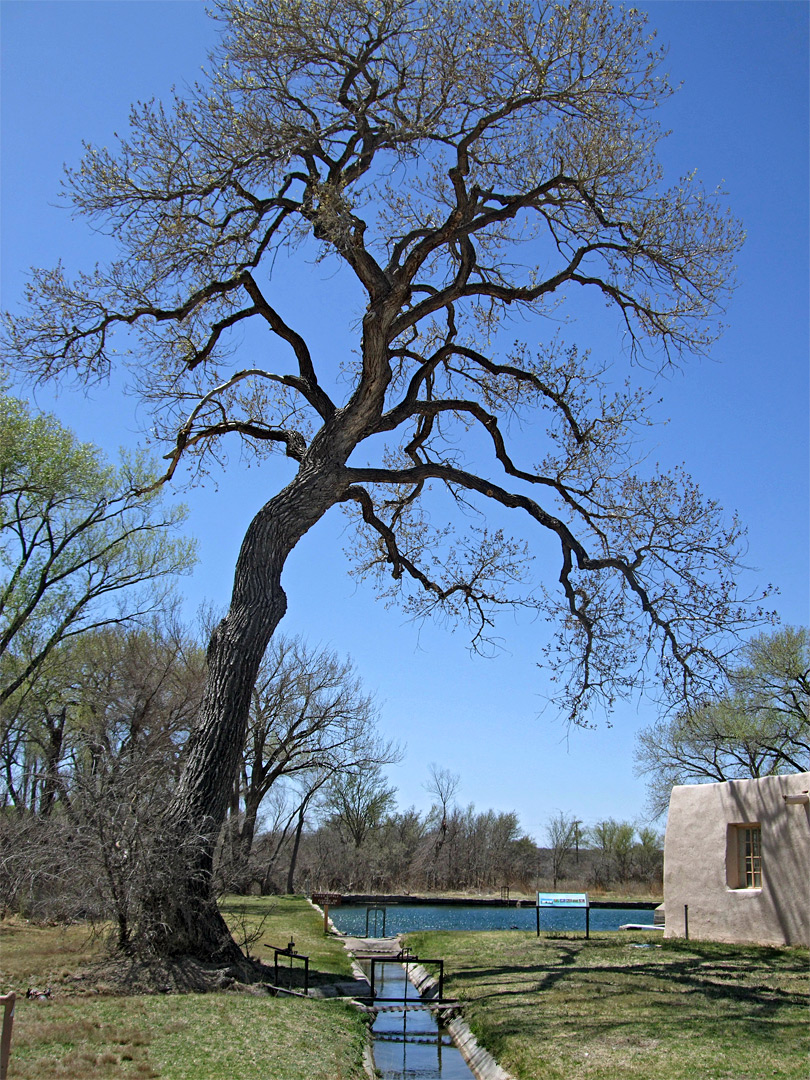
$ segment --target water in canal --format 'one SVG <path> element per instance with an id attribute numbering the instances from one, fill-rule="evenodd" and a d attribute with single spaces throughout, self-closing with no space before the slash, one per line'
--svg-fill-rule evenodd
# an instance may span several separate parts
<path id="1" fill-rule="evenodd" d="M 373 1024 L 375 1066 L 384 1080 L 471 1080 L 472 1074 L 446 1031 L 442 1028 L 428 1009 L 379 1012 Z M 404 969 L 400 963 L 377 964 L 375 977 L 377 996 L 404 999 L 407 990 L 408 1000 L 416 1002 L 420 998 L 415 988 L 407 982 Z"/>

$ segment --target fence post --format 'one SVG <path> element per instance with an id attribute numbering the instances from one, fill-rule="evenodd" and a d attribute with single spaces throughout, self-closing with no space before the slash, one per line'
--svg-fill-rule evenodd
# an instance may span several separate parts
<path id="1" fill-rule="evenodd" d="M 685 938 L 688 942 L 689 938 L 689 933 L 688 910 L 688 904 L 684 904 L 684 924 Z"/>
<path id="2" fill-rule="evenodd" d="M 0 995 L 0 1001 L 3 1005 L 2 1035 L 0 1037 L 0 1080 L 7 1080 L 13 1022 L 15 1009 L 16 995 L 13 991 L 5 995 Z"/>

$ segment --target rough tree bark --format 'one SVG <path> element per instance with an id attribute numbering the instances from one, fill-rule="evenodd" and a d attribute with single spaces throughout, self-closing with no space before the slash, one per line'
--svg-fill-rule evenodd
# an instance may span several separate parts
<path id="1" fill-rule="evenodd" d="M 286 558 L 306 531 L 340 498 L 339 468 L 314 470 L 303 467 L 295 479 L 259 511 L 248 528 L 237 563 L 230 609 L 214 631 L 208 649 L 208 676 L 197 725 L 191 735 L 185 766 L 176 792 L 166 814 L 166 858 L 175 858 L 184 851 L 187 862 L 184 873 L 173 876 L 170 890 L 162 889 L 146 899 L 146 907 L 152 914 L 151 945 L 164 954 L 186 954 L 240 964 L 243 958 L 217 908 L 211 885 L 214 849 L 230 803 L 230 786 L 222 778 L 235 776 L 244 743 L 251 694 L 268 642 L 285 613 L 288 601 L 280 580 Z"/>

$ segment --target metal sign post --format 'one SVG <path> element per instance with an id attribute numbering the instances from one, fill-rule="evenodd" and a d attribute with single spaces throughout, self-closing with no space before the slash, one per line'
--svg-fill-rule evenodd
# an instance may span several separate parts
<path id="1" fill-rule="evenodd" d="M 550 909 L 557 908 L 567 908 L 584 909 L 585 913 L 586 940 L 589 939 L 589 913 L 590 907 L 587 893 L 573 893 L 569 894 L 557 893 L 542 893 L 538 892 L 536 912 L 537 936 L 540 936 L 540 908 Z"/>

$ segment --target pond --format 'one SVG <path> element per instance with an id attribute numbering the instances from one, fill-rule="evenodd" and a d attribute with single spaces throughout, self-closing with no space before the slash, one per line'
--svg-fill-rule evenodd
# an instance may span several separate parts
<path id="1" fill-rule="evenodd" d="M 537 923 L 536 908 L 530 903 L 520 907 L 477 905 L 388 904 L 379 906 L 385 908 L 385 936 L 391 937 L 401 933 L 434 930 L 510 930 L 535 931 Z M 622 924 L 633 923 L 653 926 L 654 910 L 641 908 L 602 908 L 592 906 L 590 910 L 590 931 L 616 931 Z M 582 909 L 540 909 L 540 931 L 585 931 L 585 915 Z M 330 907 L 330 915 L 338 931 L 353 936 L 366 936 L 367 904 Z M 369 936 L 383 936 L 382 915 L 372 907 L 369 917 Z"/>

